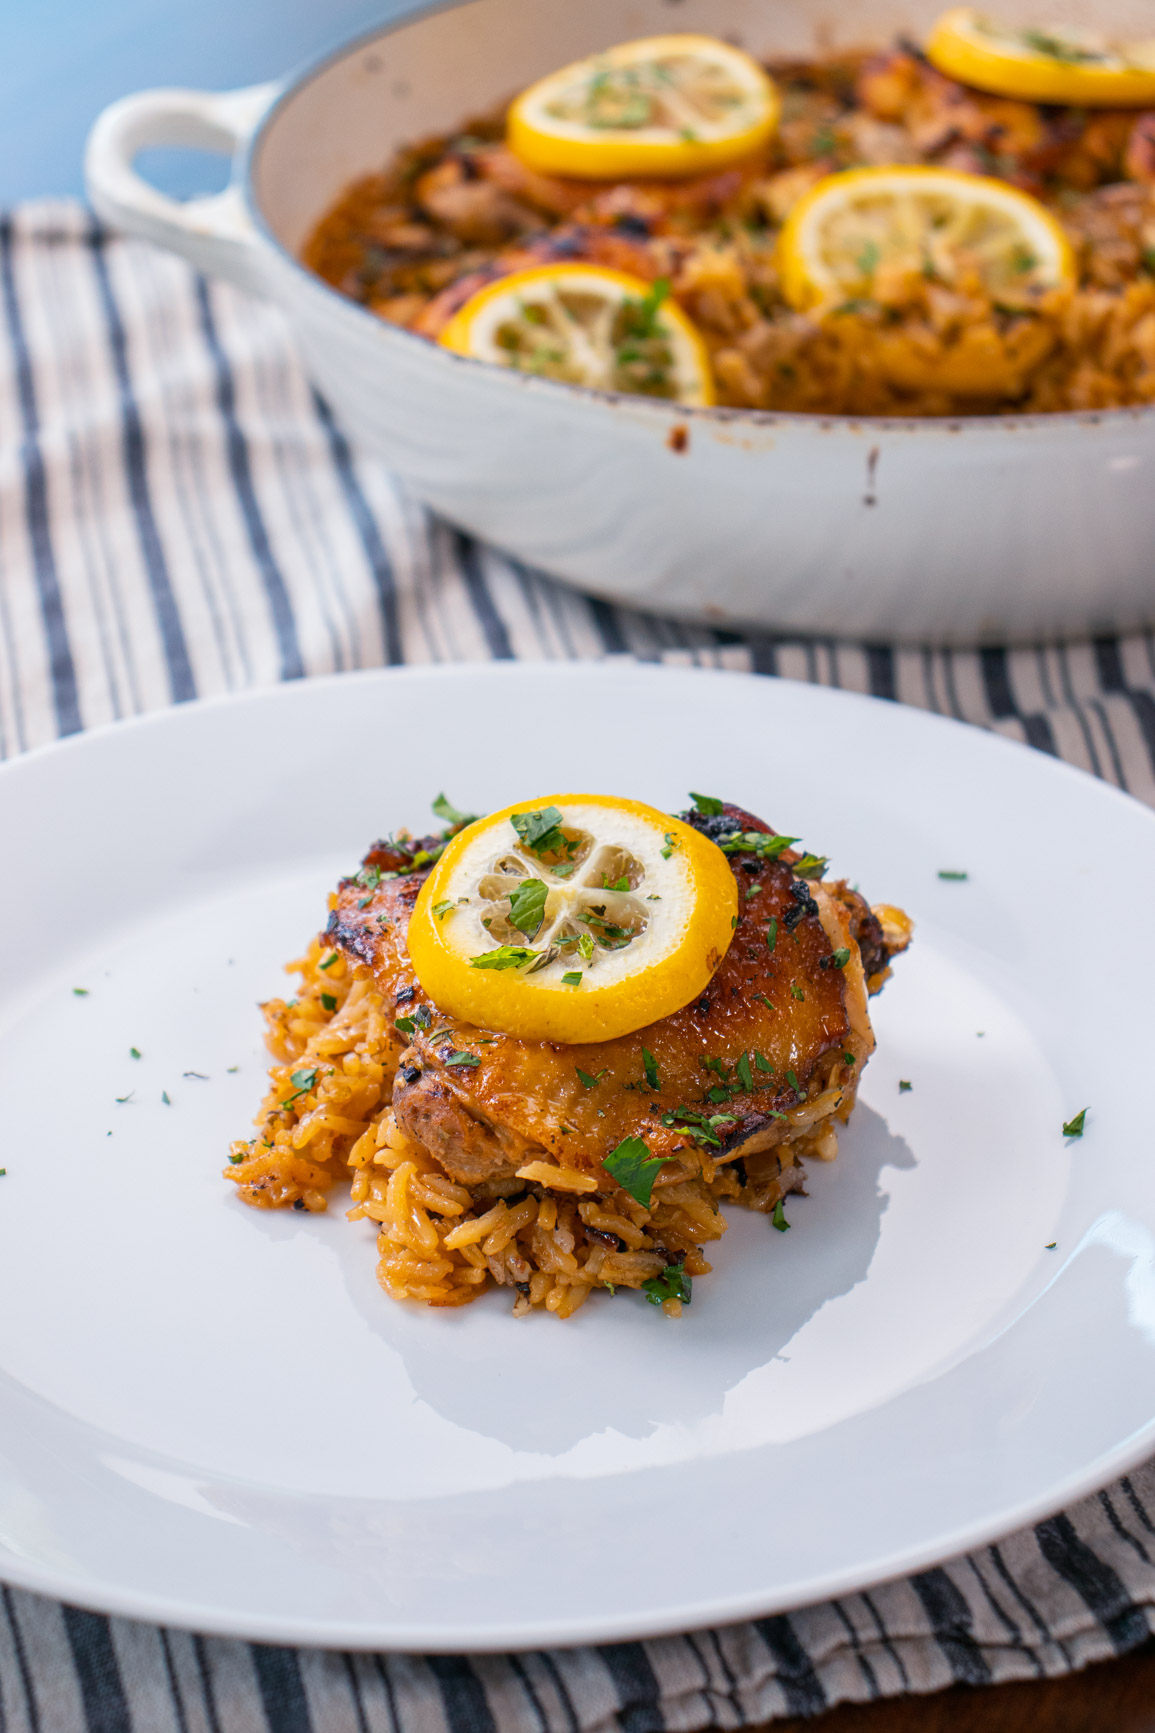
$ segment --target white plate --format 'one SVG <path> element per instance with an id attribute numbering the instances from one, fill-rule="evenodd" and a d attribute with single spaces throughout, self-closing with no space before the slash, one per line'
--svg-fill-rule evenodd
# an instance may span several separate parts
<path id="1" fill-rule="evenodd" d="M 1155 1053 L 1146 893 L 1155 876 L 1155 819 L 1105 786 L 1025 749 L 913 711 L 816 688 L 728 675 L 552 665 L 407 671 L 343 677 L 170 712 L 54 747 L 0 770 L 0 1098 L 4 1106 L 0 1236 L 0 1576 L 84 1604 L 213 1631 L 272 1639 L 448 1651 L 623 1638 L 767 1613 L 926 1564 L 1054 1509 L 1155 1449 L 1155 1186 L 1145 1085 Z M 219 1169 L 263 1093 L 258 998 L 280 990 L 281 966 L 324 918 L 326 892 L 380 831 L 423 820 L 441 788 L 479 811 L 552 788 L 604 788 L 679 809 L 690 786 L 739 800 L 917 919 L 916 943 L 875 1007 L 879 1043 L 843 1153 L 791 1207 L 788 1235 L 740 1211 L 679 1323 L 632 1295 L 594 1300 L 568 1324 L 540 1314 L 515 1323 L 501 1293 L 458 1313 L 394 1305 L 377 1290 L 369 1225 L 239 1207 Z M 1061 1123 L 1089 1104 L 1086 1136 L 1065 1147 Z"/>

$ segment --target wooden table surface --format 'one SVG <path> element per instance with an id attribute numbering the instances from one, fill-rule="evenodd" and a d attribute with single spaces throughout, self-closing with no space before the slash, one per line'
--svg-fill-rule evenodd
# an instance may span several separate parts
<path id="1" fill-rule="evenodd" d="M 842 1706 L 814 1719 L 775 1721 L 764 1733 L 1155 1733 L 1155 1644 L 1154 1640 L 1125 1658 L 1101 1663 L 1061 1679 L 974 1689 L 959 1687 L 929 1696 L 905 1698 L 885 1703 Z"/>

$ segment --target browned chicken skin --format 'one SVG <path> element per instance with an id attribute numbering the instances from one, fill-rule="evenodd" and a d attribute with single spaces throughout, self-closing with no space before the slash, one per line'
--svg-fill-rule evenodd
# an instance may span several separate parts
<path id="1" fill-rule="evenodd" d="M 344 880 L 328 925 L 329 940 L 372 970 L 378 987 L 399 1016 L 417 1020 L 410 1045 L 402 1055 L 393 1090 L 393 1110 L 399 1129 L 429 1152 L 450 1177 L 471 1185 L 508 1177 L 528 1161 L 543 1158 L 605 1178 L 600 1163 L 628 1136 L 642 1135 L 653 1154 L 671 1157 L 687 1145 L 686 1115 L 714 1116 L 719 1156 L 770 1148 L 786 1134 L 790 1110 L 844 1076 L 850 1100 L 856 1078 L 845 1051 L 855 1046 L 846 972 L 838 963 L 811 885 L 793 873 L 799 857 L 789 851 L 775 861 L 741 853 L 729 857 L 739 888 L 739 916 L 733 942 L 708 987 L 695 1001 L 660 1022 L 614 1041 L 577 1045 L 523 1041 L 449 1019 L 430 1006 L 409 964 L 404 932 L 425 872 L 404 870 L 410 857 L 380 843 L 366 858 L 366 867 L 398 874 L 366 893 L 363 881 Z M 880 926 L 862 899 L 842 885 L 816 887 L 839 902 L 870 977 L 885 972 L 888 954 Z M 709 835 L 741 831 L 769 834 L 769 826 L 738 808 L 727 805 L 718 818 L 686 817 Z M 475 1066 L 446 1063 L 462 1051 L 481 1061 Z"/>

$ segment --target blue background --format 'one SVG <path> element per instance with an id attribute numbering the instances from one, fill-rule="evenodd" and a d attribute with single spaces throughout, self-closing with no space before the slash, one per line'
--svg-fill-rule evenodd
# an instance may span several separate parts
<path id="1" fill-rule="evenodd" d="M 0 206 L 22 198 L 83 193 L 82 162 L 85 138 L 99 110 L 117 97 L 151 86 L 174 84 L 225 90 L 281 76 L 348 37 L 411 8 L 406 0 L 0 0 Z M 140 168 L 167 191 L 180 195 L 217 189 L 225 179 L 224 163 L 198 153 L 152 152 L 141 158 Z"/>

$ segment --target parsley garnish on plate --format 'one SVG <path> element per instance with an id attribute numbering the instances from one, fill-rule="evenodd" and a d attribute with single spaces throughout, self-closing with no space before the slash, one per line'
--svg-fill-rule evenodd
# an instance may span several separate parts
<path id="1" fill-rule="evenodd" d="M 668 1265 L 659 1275 L 642 1282 L 642 1288 L 650 1304 L 661 1305 L 665 1300 L 674 1299 L 688 1305 L 692 1298 L 692 1278 L 686 1273 L 681 1265 Z"/>
<path id="2" fill-rule="evenodd" d="M 665 833 L 664 837 L 665 847 L 660 851 L 662 858 L 668 860 L 679 845 L 676 836 L 672 833 Z"/>
<path id="3" fill-rule="evenodd" d="M 548 890 L 543 880 L 531 878 L 520 882 L 510 897 L 509 922 L 529 939 L 535 938 L 543 922 Z"/>
<path id="4" fill-rule="evenodd" d="M 464 813 L 454 808 L 442 792 L 431 802 L 431 809 L 436 817 L 440 819 L 454 832 L 459 830 L 476 821 L 476 815 Z"/>
<path id="5" fill-rule="evenodd" d="M 452 910 L 456 905 L 454 899 L 444 899 L 434 904 L 432 912 L 438 920 L 443 920 L 446 914 Z"/>
<path id="6" fill-rule="evenodd" d="M 738 1059 L 735 1069 L 737 1077 L 743 1089 L 747 1092 L 752 1091 L 754 1086 L 748 1053 L 743 1052 Z"/>
<path id="7" fill-rule="evenodd" d="M 691 798 L 697 811 L 704 816 L 708 817 L 717 816 L 723 812 L 724 802 L 717 798 L 690 791 Z"/>
<path id="8" fill-rule="evenodd" d="M 579 1080 L 586 1089 L 593 1089 L 606 1074 L 607 1067 L 592 1075 L 581 1068 L 574 1066 Z"/>
<path id="9" fill-rule="evenodd" d="M 82 997 L 89 996 L 91 990 L 79 987 L 74 987 L 72 991 L 75 996 Z"/>
<path id="10" fill-rule="evenodd" d="M 846 965 L 850 957 L 850 951 L 848 947 L 841 947 L 834 951 L 830 960 L 832 966 L 839 969 L 843 969 Z"/>
<path id="11" fill-rule="evenodd" d="M 338 953 L 334 950 L 326 960 L 319 965 L 320 969 L 326 972 L 338 959 Z"/>
<path id="12" fill-rule="evenodd" d="M 1086 1115 L 1090 1108 L 1084 1108 L 1069 1121 L 1064 1123 L 1062 1129 L 1064 1138 L 1071 1139 L 1077 1139 L 1082 1137 L 1084 1133 Z"/>
<path id="13" fill-rule="evenodd" d="M 818 856 L 807 852 L 792 868 L 794 875 L 802 879 L 820 879 L 823 875 L 828 864 L 828 857 Z"/>
<path id="14" fill-rule="evenodd" d="M 755 1064 L 758 1070 L 765 1073 L 773 1074 L 775 1069 L 772 1063 L 759 1051 L 755 1051 L 754 1056 Z"/>
<path id="15" fill-rule="evenodd" d="M 899 1080 L 898 1087 L 900 1093 L 904 1093 L 911 1092 L 913 1087 L 912 1082 L 908 1080 L 903 1079 Z"/>
<path id="16" fill-rule="evenodd" d="M 643 1067 L 646 1081 L 650 1088 L 656 1092 L 660 1090 L 660 1077 L 658 1065 L 653 1055 L 644 1045 L 642 1051 Z"/>
<path id="17" fill-rule="evenodd" d="M 561 978 L 562 984 L 573 987 L 579 986 L 581 984 L 583 977 L 582 971 L 570 971 L 563 974 Z"/>
<path id="18" fill-rule="evenodd" d="M 616 882 L 612 882 L 604 872 L 602 878 L 602 888 L 610 891 L 624 893 L 630 890 L 629 876 L 623 875 Z"/>
<path id="19" fill-rule="evenodd" d="M 291 1105 L 314 1088 L 318 1075 L 318 1067 L 307 1069 L 303 1068 L 293 1072 L 290 1077 L 290 1081 L 293 1086 L 294 1092 L 285 1100 L 280 1105 L 285 1108 Z"/>
<path id="20" fill-rule="evenodd" d="M 492 950 L 475 956 L 470 959 L 470 967 L 475 968 L 503 970 L 522 967 L 538 954 L 531 948 L 503 945 Z"/>
<path id="21" fill-rule="evenodd" d="M 780 1198 L 775 1205 L 771 1218 L 772 1226 L 781 1232 L 789 1231 L 790 1225 L 784 1214 L 783 1200 Z"/>
<path id="22" fill-rule="evenodd" d="M 567 840 L 562 829 L 563 816 L 559 808 L 552 806 L 529 812 L 512 814 L 510 821 L 519 838 L 526 849 L 540 858 L 552 854 L 567 854 L 572 856 L 578 845 Z"/>
<path id="23" fill-rule="evenodd" d="M 645 1207 L 649 1208 L 655 1176 L 664 1164 L 664 1158 L 653 1156 L 641 1137 L 633 1136 L 624 1140 L 605 1158 L 603 1165 L 619 1185 Z"/>
<path id="24" fill-rule="evenodd" d="M 134 1046 L 129 1048 L 130 1056 L 137 1060 L 141 1059 L 142 1055 L 140 1050 Z"/>
<path id="25" fill-rule="evenodd" d="M 324 1009 L 330 1013 L 334 1012 L 337 1007 L 337 1000 L 335 996 L 325 992 L 321 992 L 320 997 L 321 1003 Z"/>
<path id="26" fill-rule="evenodd" d="M 775 950 L 777 937 L 778 925 L 778 920 L 774 916 L 768 924 L 766 935 L 766 941 L 768 952 L 772 954 Z"/>
<path id="27" fill-rule="evenodd" d="M 465 1050 L 458 1050 L 443 1056 L 443 1061 L 446 1065 L 469 1068 L 476 1068 L 480 1066 L 481 1061 L 479 1057 Z"/>
<path id="28" fill-rule="evenodd" d="M 761 858 L 775 859 L 801 839 L 795 837 L 758 832 L 741 832 L 735 831 L 718 839 L 718 845 L 726 854 L 751 853 Z"/>
<path id="29" fill-rule="evenodd" d="M 967 881 L 969 878 L 969 874 L 966 870 L 938 869 L 937 877 L 942 881 L 959 882 Z"/>

